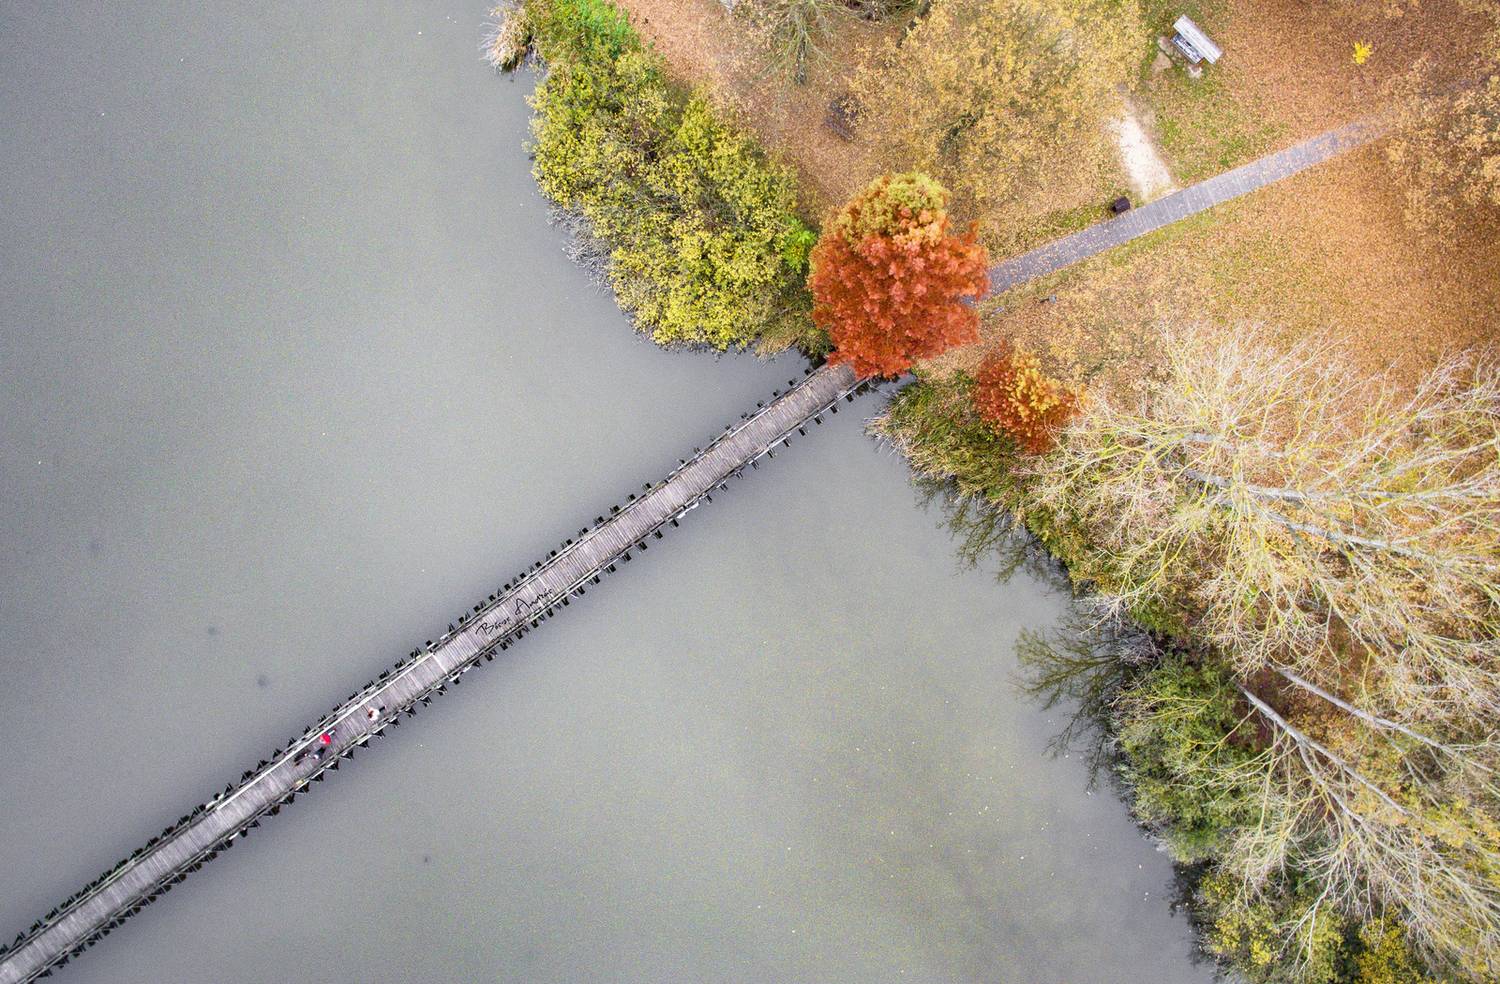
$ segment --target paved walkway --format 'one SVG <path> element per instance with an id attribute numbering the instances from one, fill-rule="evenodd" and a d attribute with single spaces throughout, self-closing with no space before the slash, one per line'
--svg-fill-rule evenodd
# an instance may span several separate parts
<path id="1" fill-rule="evenodd" d="M 1234 198 L 1266 186 L 1364 144 L 1380 136 L 1385 130 L 1375 123 L 1361 122 L 1340 127 L 1209 179 L 992 267 L 990 271 L 990 296 L 998 295 L 1012 288 L 1098 254 Z"/>
<path id="2" fill-rule="evenodd" d="M 635 495 L 555 550 L 531 570 L 464 613 L 442 638 L 416 651 L 367 684 L 301 734 L 35 924 L 0 951 L 0 984 L 26 984 L 64 963 L 243 836 L 346 757 L 399 722 L 401 711 L 411 712 L 561 608 L 654 539 L 735 476 L 813 424 L 860 385 L 848 365 L 825 366 L 729 428 L 662 481 Z"/>

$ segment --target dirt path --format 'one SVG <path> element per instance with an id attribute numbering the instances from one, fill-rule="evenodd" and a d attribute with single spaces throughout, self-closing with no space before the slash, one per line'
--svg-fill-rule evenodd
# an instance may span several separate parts
<path id="1" fill-rule="evenodd" d="M 1177 190 L 1173 177 L 1152 136 L 1142 122 L 1140 110 L 1127 94 L 1122 93 L 1122 114 L 1110 123 L 1109 127 L 1137 205 L 1149 202 Z"/>

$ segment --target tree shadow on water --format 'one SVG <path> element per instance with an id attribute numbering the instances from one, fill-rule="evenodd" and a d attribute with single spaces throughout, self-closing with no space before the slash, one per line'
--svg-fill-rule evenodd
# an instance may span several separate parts
<path id="1" fill-rule="evenodd" d="M 1132 672 L 1156 659 L 1160 652 L 1148 634 L 1124 624 L 1074 592 L 1062 565 L 1024 528 L 981 496 L 960 494 L 952 483 L 918 476 L 914 481 L 922 508 L 937 507 L 941 513 L 940 525 L 952 536 L 961 568 L 992 570 L 1001 583 L 1022 572 L 1056 591 L 1067 591 L 1072 599 L 1059 623 L 1046 631 L 1023 629 L 1016 644 L 1017 669 L 1015 687 L 1045 711 L 1062 710 L 1068 713 L 1068 723 L 1048 741 L 1049 755 L 1079 754 L 1088 765 L 1091 787 L 1102 774 L 1110 773 L 1118 755 L 1108 722 L 1113 704 Z"/>
<path id="2" fill-rule="evenodd" d="M 1102 603 L 1076 592 L 1063 566 L 1027 531 L 981 496 L 960 494 L 954 483 L 919 477 L 914 480 L 921 507 L 940 509 L 940 524 L 953 539 L 961 568 L 993 570 L 1000 583 L 1021 572 L 1035 578 L 1053 590 L 1069 592 L 1070 600 L 1057 624 L 1044 631 L 1023 629 L 1014 645 L 1017 664 L 1012 684 L 1043 711 L 1062 711 L 1067 723 L 1048 740 L 1047 753 L 1052 756 L 1077 754 L 1087 765 L 1089 789 L 1095 787 L 1102 776 L 1128 805 L 1133 796 L 1117 769 L 1122 756 L 1114 735 L 1112 717 L 1118 701 L 1136 675 L 1162 658 L 1163 649 L 1147 632 L 1122 621 Z M 1192 903 L 1206 869 L 1204 865 L 1173 863 L 1173 884 L 1165 900 L 1171 914 L 1186 917 L 1197 934 L 1203 930 Z M 1217 965 L 1213 957 L 1196 945 L 1188 956 L 1194 965 Z"/>
<path id="3" fill-rule="evenodd" d="M 1068 609 L 1058 625 L 1044 632 L 1024 629 L 1016 643 L 1017 671 L 1016 688 L 1044 710 L 1062 709 L 1068 712 L 1067 724 L 1048 741 L 1048 752 L 1054 756 L 1065 753 L 1080 755 L 1088 766 L 1091 787 L 1102 774 L 1111 774 L 1119 755 L 1110 722 L 1115 703 L 1134 671 L 1156 659 L 1159 651 L 1148 635 L 1092 610 L 1086 602 L 1078 600 Z"/>
<path id="4" fill-rule="evenodd" d="M 991 569 L 996 580 L 1003 583 L 1018 573 L 1025 573 L 1055 590 L 1069 590 L 1065 570 L 1027 530 L 1015 522 L 1014 518 L 979 495 L 960 493 L 952 482 L 914 474 L 913 481 L 919 507 L 925 511 L 937 508 L 940 513 L 939 525 L 954 539 L 960 568 L 966 570 Z"/>

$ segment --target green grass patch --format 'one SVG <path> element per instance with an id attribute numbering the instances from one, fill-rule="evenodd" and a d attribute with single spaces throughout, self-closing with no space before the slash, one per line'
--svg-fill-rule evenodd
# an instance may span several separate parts
<path id="1" fill-rule="evenodd" d="M 1191 79 L 1177 63 L 1156 77 L 1152 75 L 1151 66 L 1158 56 L 1157 38 L 1173 36 L 1172 23 L 1185 14 L 1212 36 L 1223 27 L 1229 16 L 1227 0 L 1147 0 L 1143 6 L 1148 31 L 1141 64 L 1140 88 L 1155 114 L 1155 124 L 1164 156 L 1179 183 L 1191 184 L 1244 163 L 1268 151 L 1281 135 L 1281 127 L 1266 122 L 1264 116 L 1238 98 L 1225 79 L 1230 77 L 1224 67 L 1209 67 L 1200 79 Z"/>
<path id="2" fill-rule="evenodd" d="M 1029 281 L 983 302 L 980 307 L 981 317 L 1022 303 L 1060 293 L 1072 285 L 1093 279 L 1101 269 L 1116 269 L 1132 263 L 1144 254 L 1168 247 L 1172 243 L 1203 232 L 1226 219 L 1234 208 L 1235 203 L 1226 203 L 1213 209 L 1196 214 L 1065 268 Z"/>
<path id="3" fill-rule="evenodd" d="M 1106 204 L 1116 198 L 1129 195 L 1129 189 L 1122 184 L 1115 184 L 1101 191 L 1097 200 L 1073 208 L 1054 210 L 1043 215 L 1026 229 L 1026 239 L 1033 246 L 1073 233 L 1106 220 L 1107 212 Z"/>
<path id="4" fill-rule="evenodd" d="M 1241 104 L 1227 86 L 1221 73 L 1210 72 L 1195 81 L 1173 68 L 1152 81 L 1147 90 L 1156 115 L 1156 126 L 1163 152 L 1179 183 L 1191 184 L 1246 163 L 1269 151 L 1283 132 L 1283 127 L 1266 122 L 1263 117 Z"/>

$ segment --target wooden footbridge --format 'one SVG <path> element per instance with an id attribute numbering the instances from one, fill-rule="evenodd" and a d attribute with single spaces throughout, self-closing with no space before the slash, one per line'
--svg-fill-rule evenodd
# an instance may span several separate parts
<path id="1" fill-rule="evenodd" d="M 847 366 L 823 367 L 743 417 L 654 486 L 648 486 L 552 552 L 543 560 L 459 617 L 439 640 L 431 641 L 371 681 L 299 735 L 25 931 L 0 953 L 0 984 L 19 984 L 47 976 L 255 827 L 361 747 L 438 694 L 561 609 L 650 543 L 730 480 L 816 423 L 842 399 L 852 399 L 861 385 Z"/>
<path id="2" fill-rule="evenodd" d="M 246 834 L 347 757 L 443 691 L 471 669 L 492 658 L 638 552 L 734 477 L 830 411 L 861 386 L 847 366 L 823 367 L 732 425 L 661 481 L 595 521 L 540 562 L 459 617 L 438 641 L 431 641 L 356 692 L 296 738 L 30 927 L 0 952 L 0 984 L 18 984 L 46 976 Z M 989 271 L 994 295 L 1320 162 L 1381 135 L 1381 126 L 1362 122 L 1335 130 L 1092 228 L 1000 264 Z"/>

